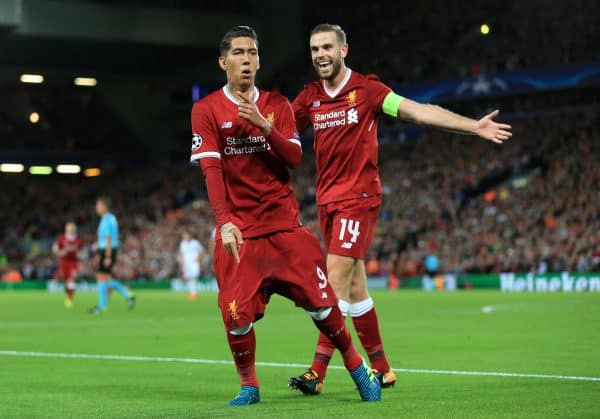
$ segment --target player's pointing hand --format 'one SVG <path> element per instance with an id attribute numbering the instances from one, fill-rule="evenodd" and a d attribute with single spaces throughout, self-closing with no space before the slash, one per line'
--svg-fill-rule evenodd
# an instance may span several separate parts
<path id="1" fill-rule="evenodd" d="M 231 222 L 227 222 L 221 226 L 220 231 L 223 245 L 230 255 L 234 256 L 237 263 L 241 262 L 239 254 L 243 241 L 242 234 L 238 227 Z"/>
<path id="2" fill-rule="evenodd" d="M 244 93 L 240 91 L 236 91 L 235 94 L 240 102 L 238 106 L 238 116 L 247 121 L 261 130 L 265 136 L 269 135 L 271 128 L 271 124 L 263 117 L 251 96 L 251 91 Z"/>

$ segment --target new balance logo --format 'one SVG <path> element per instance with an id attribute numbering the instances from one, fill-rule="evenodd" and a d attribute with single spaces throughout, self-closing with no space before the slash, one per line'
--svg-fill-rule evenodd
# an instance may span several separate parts
<path id="1" fill-rule="evenodd" d="M 312 107 L 320 107 L 320 101 L 315 101 L 312 103 Z"/>
<path id="2" fill-rule="evenodd" d="M 353 244 L 349 242 L 346 242 L 342 243 L 341 247 L 344 249 L 349 249 L 351 248 Z"/>
<path id="3" fill-rule="evenodd" d="M 348 124 L 354 123 L 358 123 L 358 113 L 356 109 L 353 108 L 349 110 L 347 114 L 347 120 Z"/>
<path id="4" fill-rule="evenodd" d="M 231 128 L 232 126 L 232 122 L 230 121 L 226 121 L 225 123 L 224 121 L 221 127 L 222 129 L 225 128 Z"/>

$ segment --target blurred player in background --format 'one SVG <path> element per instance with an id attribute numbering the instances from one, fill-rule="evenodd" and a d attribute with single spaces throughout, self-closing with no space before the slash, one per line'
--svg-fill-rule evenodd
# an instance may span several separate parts
<path id="1" fill-rule="evenodd" d="M 72 221 L 65 223 L 65 231 L 55 241 L 52 247 L 53 253 L 59 257 L 59 267 L 57 273 L 57 279 L 63 282 L 66 294 L 66 298 L 64 304 L 66 308 L 71 308 L 73 304 L 74 293 L 76 286 L 76 281 L 79 269 L 80 254 L 82 247 L 82 241 L 77 235 L 77 225 Z"/>
<path id="2" fill-rule="evenodd" d="M 205 250 L 201 243 L 197 240 L 192 238 L 189 231 L 185 230 L 182 235 L 182 241 L 180 242 L 178 259 L 183 279 L 187 281 L 188 291 L 188 300 L 192 301 L 197 298 L 197 283 L 201 273 L 201 266 L 206 256 Z"/>
<path id="3" fill-rule="evenodd" d="M 132 310 L 135 306 L 135 298 L 125 286 L 112 277 L 112 270 L 117 258 L 119 243 L 119 231 L 117 219 L 114 214 L 110 212 L 111 200 L 107 197 L 99 197 L 96 202 L 96 212 L 101 217 L 97 232 L 98 238 L 98 266 L 96 276 L 98 296 L 98 304 L 88 311 L 92 314 L 99 314 L 105 311 L 108 301 L 108 292 L 109 288 L 113 289 L 123 296 L 127 302 L 128 308 Z"/>
<path id="4" fill-rule="evenodd" d="M 393 386 L 396 378 L 385 355 L 374 304 L 368 293 L 364 260 L 370 245 L 382 201 L 382 189 L 378 171 L 377 119 L 383 114 L 416 123 L 466 135 L 474 135 L 499 144 L 511 137 L 510 126 L 493 122 L 499 111 L 494 111 L 478 121 L 458 115 L 438 106 L 418 103 L 398 95 L 372 75 L 362 75 L 347 68 L 344 60 L 348 53 L 345 33 L 339 25 L 321 24 L 312 29 L 309 43 L 313 65 L 320 79 L 305 86 L 293 103 L 298 130 L 303 131 L 310 126 L 314 129 L 314 145 L 317 169 L 316 183 L 318 215 L 325 244 L 328 250 L 327 263 L 329 280 L 337 295 L 343 315 L 350 314 L 358 336 L 383 387 Z M 312 366 L 303 375 L 290 378 L 289 385 L 307 394 L 320 394 L 334 346 L 324 334 L 320 334 Z"/>
<path id="5" fill-rule="evenodd" d="M 219 288 L 218 300 L 226 330 L 227 338 L 240 379 L 241 391 L 229 404 L 233 406 L 246 406 L 260 401 L 258 380 L 255 369 L 256 339 L 252 323 L 263 317 L 266 306 L 272 294 L 276 293 L 290 299 L 309 312 L 315 324 L 337 347 L 364 401 L 379 401 L 382 394 L 379 383 L 354 346 L 339 309 L 333 290 L 327 282 L 325 258 L 317 238 L 300 225 L 298 202 L 293 192 L 289 170 L 299 166 L 302 154 L 290 103 L 281 95 L 256 88 L 254 82 L 259 65 L 258 43 L 255 31 L 245 25 L 229 29 L 220 44 L 219 66 L 227 73 L 227 85 L 195 103 L 191 115 L 193 132 L 191 162 L 200 165 L 205 177 L 209 198 L 216 221 L 217 231 L 214 266 Z"/>

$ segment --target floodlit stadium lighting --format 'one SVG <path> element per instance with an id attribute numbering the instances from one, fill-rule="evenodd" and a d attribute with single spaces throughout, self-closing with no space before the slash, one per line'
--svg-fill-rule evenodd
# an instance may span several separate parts
<path id="1" fill-rule="evenodd" d="M 48 175 L 52 174 L 53 170 L 52 167 L 48 166 L 30 166 L 29 169 L 29 173 L 33 175 Z"/>
<path id="2" fill-rule="evenodd" d="M 64 174 L 76 174 L 81 172 L 81 168 L 79 165 L 73 164 L 59 164 L 56 168 L 57 173 Z"/>
<path id="3" fill-rule="evenodd" d="M 41 75 L 35 74 L 22 74 L 20 77 L 20 81 L 23 83 L 31 83 L 38 84 L 43 83 L 44 79 L 45 78 Z"/>
<path id="4" fill-rule="evenodd" d="M 31 112 L 29 116 L 29 121 L 33 124 L 35 124 L 39 122 L 40 116 L 37 112 Z"/>
<path id="5" fill-rule="evenodd" d="M 0 164 L 0 172 L 11 173 L 20 173 L 24 171 L 24 165 L 19 163 L 2 163 L 4 164 Z"/>
<path id="6" fill-rule="evenodd" d="M 490 31 L 490 29 L 489 25 L 485 24 L 483 24 L 480 26 L 480 30 L 481 34 L 486 35 L 488 35 Z"/>
<path id="7" fill-rule="evenodd" d="M 93 177 L 100 176 L 101 172 L 102 171 L 98 168 L 86 168 L 84 172 L 84 176 L 89 177 Z"/>
<path id="8" fill-rule="evenodd" d="M 85 86 L 92 87 L 97 85 L 97 81 L 95 78 L 89 77 L 76 77 L 74 80 L 74 84 L 78 86 Z"/>

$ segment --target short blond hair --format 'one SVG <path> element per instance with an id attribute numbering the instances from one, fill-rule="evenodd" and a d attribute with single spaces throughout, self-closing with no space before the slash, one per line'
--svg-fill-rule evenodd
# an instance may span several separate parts
<path id="1" fill-rule="evenodd" d="M 317 25 L 313 28 L 311 32 L 311 36 L 317 33 L 330 32 L 334 32 L 339 42 L 343 45 L 347 43 L 346 35 L 340 25 L 325 23 Z"/>

